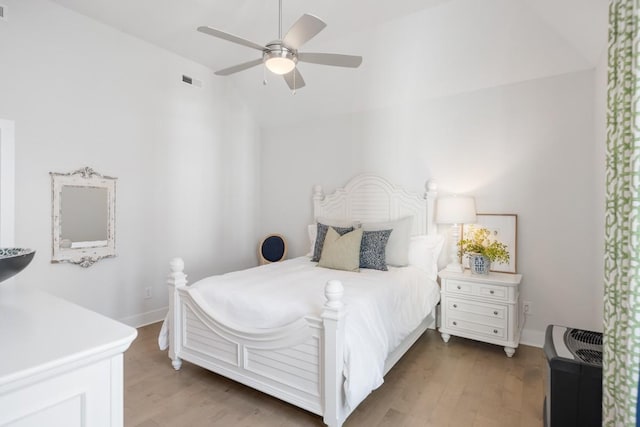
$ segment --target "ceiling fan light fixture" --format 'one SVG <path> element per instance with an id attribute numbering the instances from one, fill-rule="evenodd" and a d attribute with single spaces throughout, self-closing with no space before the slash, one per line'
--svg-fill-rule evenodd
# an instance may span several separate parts
<path id="1" fill-rule="evenodd" d="M 290 72 L 295 68 L 295 63 L 292 59 L 286 58 L 277 57 L 273 57 L 266 60 L 265 64 L 268 69 L 275 74 L 280 75 L 288 74 Z"/>
<path id="2" fill-rule="evenodd" d="M 297 60 L 294 52 L 284 47 L 270 50 L 264 53 L 263 59 L 266 67 L 273 73 L 279 75 L 287 74 L 295 68 Z"/>

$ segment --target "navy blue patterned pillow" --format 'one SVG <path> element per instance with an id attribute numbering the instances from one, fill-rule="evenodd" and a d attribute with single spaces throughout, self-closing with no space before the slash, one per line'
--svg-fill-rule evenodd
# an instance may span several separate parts
<path id="1" fill-rule="evenodd" d="M 360 268 L 376 269 L 377 270 L 387 271 L 387 267 L 385 259 L 386 251 L 386 246 L 390 235 L 393 230 L 381 230 L 377 231 L 364 231 L 363 234 L 360 251 Z"/>
<path id="2" fill-rule="evenodd" d="M 313 256 L 311 260 L 312 261 L 317 263 L 320 259 L 324 242 L 329 226 L 324 224 L 318 223 L 317 226 L 317 232 L 314 250 Z M 339 227 L 331 226 L 338 234 L 343 235 L 354 230 L 354 227 Z"/>

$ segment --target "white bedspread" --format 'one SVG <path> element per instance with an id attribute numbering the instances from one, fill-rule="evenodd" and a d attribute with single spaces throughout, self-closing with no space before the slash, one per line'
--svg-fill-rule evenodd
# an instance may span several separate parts
<path id="1" fill-rule="evenodd" d="M 219 321 L 251 328 L 270 328 L 283 326 L 307 315 L 319 317 L 325 302 L 324 287 L 329 279 L 341 279 L 345 289 L 343 300 L 347 309 L 345 324 L 345 393 L 349 407 L 354 408 L 373 390 L 383 383 L 384 364 L 387 357 L 401 342 L 432 311 L 439 300 L 439 286 L 421 270 L 414 267 L 391 268 L 387 272 L 363 269 L 359 273 L 334 270 L 318 267 L 305 256 L 282 262 L 217 276 L 208 277 L 193 284 L 188 291 L 197 300 L 206 301 L 207 307 L 202 307 Z"/>

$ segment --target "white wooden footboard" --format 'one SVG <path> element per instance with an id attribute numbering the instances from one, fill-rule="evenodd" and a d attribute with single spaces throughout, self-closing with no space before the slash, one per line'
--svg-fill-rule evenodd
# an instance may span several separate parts
<path id="1" fill-rule="evenodd" d="M 324 417 L 324 422 L 330 426 L 340 426 L 345 419 L 343 385 L 344 308 L 342 303 L 343 285 L 337 280 L 329 281 L 325 287 L 327 302 L 320 318 L 305 317 L 281 328 L 250 330 L 221 323 L 203 311 L 199 302 L 187 292 L 183 261 L 178 258 L 171 261 L 171 272 L 168 279 L 170 300 L 169 323 L 170 342 L 169 356 L 175 369 L 180 369 L 183 359 Z"/>

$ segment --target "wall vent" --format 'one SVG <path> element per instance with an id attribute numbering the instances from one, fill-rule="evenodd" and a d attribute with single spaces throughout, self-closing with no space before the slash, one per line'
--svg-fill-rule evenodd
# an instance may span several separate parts
<path id="1" fill-rule="evenodd" d="M 198 87 L 202 87 L 202 82 L 199 80 L 198 80 L 186 75 L 182 75 L 182 82 L 183 82 L 190 85 Z"/>
<path id="2" fill-rule="evenodd" d="M 5 5 L 0 4 L 0 21 L 7 21 L 7 6 Z"/>

